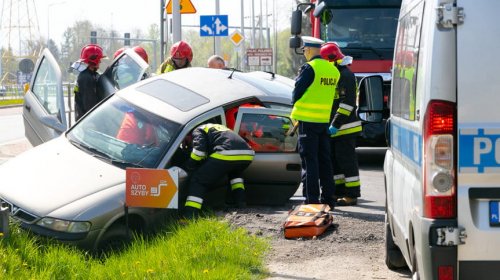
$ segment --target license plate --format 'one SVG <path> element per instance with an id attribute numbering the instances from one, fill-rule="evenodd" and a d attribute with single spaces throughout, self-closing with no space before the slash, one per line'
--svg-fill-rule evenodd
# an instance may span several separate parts
<path id="1" fill-rule="evenodd" d="M 500 215 L 499 211 L 500 201 L 490 201 L 489 204 L 489 216 L 490 226 L 496 226 L 500 227 Z"/>

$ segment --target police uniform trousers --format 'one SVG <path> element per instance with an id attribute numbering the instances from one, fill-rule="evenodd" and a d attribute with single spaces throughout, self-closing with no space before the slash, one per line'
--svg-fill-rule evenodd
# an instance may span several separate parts
<path id="1" fill-rule="evenodd" d="M 355 150 L 356 146 L 356 138 L 359 133 L 355 133 L 331 138 L 330 142 L 331 146 L 331 155 L 335 184 L 335 195 L 338 197 L 348 197 L 355 198 L 360 197 L 360 181 L 357 155 Z"/>
<path id="2" fill-rule="evenodd" d="M 332 206 L 335 204 L 333 200 L 334 190 L 333 174 L 330 156 L 330 138 L 328 134 L 328 123 L 313 123 L 299 121 L 299 135 L 298 139 L 299 151 L 302 167 L 302 178 L 303 193 L 306 204 L 326 203 Z M 321 187 L 321 195 L 320 192 L 320 185 Z"/>
<path id="3" fill-rule="evenodd" d="M 232 185 L 232 189 L 233 193 L 238 192 L 235 199 L 241 198 L 242 194 L 244 191 L 242 176 L 243 171 L 251 164 L 251 161 L 234 161 L 222 160 L 209 157 L 194 172 L 190 180 L 189 190 L 189 196 L 203 199 L 207 192 L 217 187 L 216 184 L 220 179 L 227 175 Z M 234 184 L 232 182 L 234 181 L 238 181 Z M 235 189 L 234 186 L 240 186 Z M 201 200 L 200 204 L 202 204 Z"/>

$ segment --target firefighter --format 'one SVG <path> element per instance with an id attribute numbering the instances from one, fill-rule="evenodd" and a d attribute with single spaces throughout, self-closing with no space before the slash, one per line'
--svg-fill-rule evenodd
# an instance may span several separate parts
<path id="1" fill-rule="evenodd" d="M 245 207 L 246 203 L 245 196 L 245 189 L 242 177 L 242 172 L 249 166 L 252 161 L 254 156 L 254 152 L 243 138 L 225 126 L 218 124 L 207 123 L 195 128 L 192 133 L 192 150 L 186 166 L 187 170 L 191 175 L 188 191 L 188 196 L 185 203 L 184 216 L 190 218 L 198 216 L 203 204 L 203 200 L 207 191 L 211 190 L 217 181 L 221 178 L 227 175 L 230 183 L 234 201 L 237 207 Z"/>
<path id="2" fill-rule="evenodd" d="M 166 73 L 175 70 L 184 68 L 191 67 L 191 62 L 193 58 L 193 54 L 191 46 L 186 42 L 181 40 L 172 45 L 170 51 L 170 55 L 160 66 L 158 70 L 158 74 Z"/>
<path id="3" fill-rule="evenodd" d="M 76 85 L 74 89 L 75 99 L 75 119 L 78 120 L 86 113 L 96 105 L 100 100 L 97 93 L 97 81 L 99 77 L 99 73 L 97 71 L 100 65 L 101 59 L 105 57 L 102 48 L 95 44 L 89 44 L 82 48 L 78 66 L 72 67 L 81 71 L 78 76 Z"/>
<path id="4" fill-rule="evenodd" d="M 293 106 L 291 118 L 298 121 L 298 143 L 302 166 L 302 185 L 306 204 L 327 203 L 333 209 L 335 205 L 333 176 L 330 155 L 330 147 L 328 131 L 332 106 L 335 96 L 336 87 L 340 74 L 333 64 L 324 59 L 320 55 L 320 48 L 324 41 L 313 37 L 303 36 L 303 53 L 307 61 L 301 68 L 296 79 L 292 100 Z"/>
<path id="5" fill-rule="evenodd" d="M 337 44 L 333 42 L 328 42 L 323 45 L 320 52 L 322 57 L 328 60 L 334 64 L 340 72 L 340 79 L 337 88 L 337 92 L 340 98 L 335 100 L 332 111 L 330 131 L 331 135 L 331 157 L 334 173 L 335 189 L 335 193 L 338 198 L 337 205 L 342 206 L 356 205 L 358 196 L 360 198 L 360 182 L 357 155 L 355 151 L 356 145 L 356 139 L 362 130 L 361 123 L 356 114 L 356 80 L 355 76 L 348 66 L 352 63 L 352 57 L 344 56 Z"/>
<path id="6" fill-rule="evenodd" d="M 139 56 L 141 56 L 146 63 L 150 63 L 148 61 L 148 55 L 145 49 L 140 46 L 136 46 L 132 48 Z M 117 59 L 115 58 L 117 57 L 127 49 L 124 47 L 122 47 L 115 52 L 114 55 L 113 59 Z"/>

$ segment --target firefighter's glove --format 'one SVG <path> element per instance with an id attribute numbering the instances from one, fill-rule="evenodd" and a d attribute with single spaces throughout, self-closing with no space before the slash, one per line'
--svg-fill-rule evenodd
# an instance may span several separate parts
<path id="1" fill-rule="evenodd" d="M 328 129 L 329 134 L 331 135 L 335 135 L 337 133 L 338 129 L 332 125 L 330 125 Z"/>

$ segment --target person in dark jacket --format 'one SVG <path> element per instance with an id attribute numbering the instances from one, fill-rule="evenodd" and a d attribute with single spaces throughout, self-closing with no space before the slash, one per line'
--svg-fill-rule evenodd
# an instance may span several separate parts
<path id="1" fill-rule="evenodd" d="M 238 207 L 245 207 L 246 203 L 244 182 L 242 177 L 242 173 L 251 163 L 254 156 L 254 152 L 244 139 L 224 125 L 208 123 L 195 128 L 192 133 L 192 150 L 186 168 L 191 175 L 184 211 L 184 216 L 190 218 L 198 216 L 203 204 L 203 200 L 206 193 L 214 187 L 216 182 L 227 175 L 230 183 L 233 196 L 235 202 Z"/>
<path id="2" fill-rule="evenodd" d="M 97 93 L 97 81 L 99 77 L 98 69 L 102 58 L 104 58 L 103 52 L 101 47 L 95 44 L 90 44 L 83 47 L 81 51 L 79 69 L 84 68 L 79 74 L 78 76 L 76 85 L 74 89 L 75 99 L 75 119 L 78 120 L 86 113 L 96 105 L 100 100 Z"/>
<path id="3" fill-rule="evenodd" d="M 329 129 L 331 134 L 331 159 L 334 172 L 335 188 L 335 194 L 337 197 L 337 205 L 342 206 L 356 205 L 358 196 L 360 198 L 360 180 L 357 155 L 355 150 L 356 146 L 356 139 L 362 130 L 362 125 L 356 114 L 356 79 L 354 74 L 347 66 L 352 63 L 352 57 L 344 56 L 337 44 L 333 42 L 328 42 L 323 45 L 320 52 L 322 57 L 334 63 L 340 73 L 340 79 L 337 88 L 339 99 L 336 99 L 333 105 L 331 117 L 331 125 Z"/>

